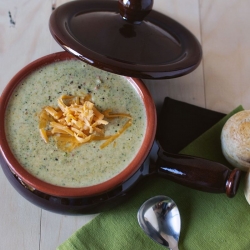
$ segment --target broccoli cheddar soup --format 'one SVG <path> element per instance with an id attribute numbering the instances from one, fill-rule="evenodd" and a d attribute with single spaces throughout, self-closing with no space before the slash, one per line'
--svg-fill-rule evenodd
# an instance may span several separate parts
<path id="1" fill-rule="evenodd" d="M 7 139 L 12 152 L 21 165 L 31 174 L 44 181 L 55 185 L 69 187 L 80 187 L 89 186 L 104 182 L 118 174 L 132 161 L 142 144 L 146 129 L 146 113 L 145 108 L 137 89 L 127 78 L 94 68 L 80 61 L 74 59 L 55 62 L 38 69 L 23 80 L 12 94 L 7 107 L 5 117 L 5 127 Z M 88 108 L 86 112 L 91 112 L 98 117 L 87 131 L 87 135 L 83 134 L 77 127 L 72 128 L 72 111 L 78 104 Z M 58 145 L 58 138 L 70 137 L 72 133 L 71 142 L 75 141 L 77 146 L 68 148 Z M 78 120 L 73 122 L 77 125 L 84 123 L 90 126 L 86 119 L 87 115 L 83 117 L 79 115 Z M 44 110 L 48 122 L 41 128 L 41 114 Z M 68 100 L 74 100 L 72 109 L 68 111 Z M 89 135 L 90 131 L 97 131 L 95 136 Z M 47 124 L 52 124 L 53 128 L 48 128 Z M 65 120 L 70 120 L 71 123 L 66 124 Z M 92 139 L 87 141 L 86 137 Z M 82 100 L 86 98 L 86 103 Z M 98 122 L 99 127 L 95 126 Z M 68 132 L 70 127 L 72 131 Z"/>

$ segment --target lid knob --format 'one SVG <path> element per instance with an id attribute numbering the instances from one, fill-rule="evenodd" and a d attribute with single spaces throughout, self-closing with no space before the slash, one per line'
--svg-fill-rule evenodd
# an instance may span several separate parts
<path id="1" fill-rule="evenodd" d="M 123 19 L 131 23 L 140 23 L 145 17 L 145 16 L 149 14 L 149 13 L 152 9 L 153 4 L 153 0 L 118 0 L 118 2 L 120 13 Z"/>

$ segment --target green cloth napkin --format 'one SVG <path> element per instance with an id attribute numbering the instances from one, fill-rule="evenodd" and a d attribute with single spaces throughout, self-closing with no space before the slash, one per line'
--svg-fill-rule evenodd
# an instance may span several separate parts
<path id="1" fill-rule="evenodd" d="M 109 211 L 101 213 L 97 217 L 74 233 L 71 237 L 58 247 L 58 250 L 80 250 L 84 249 L 91 250 L 118 250 L 122 249 L 129 250 L 144 250 L 166 249 L 146 236 L 137 223 L 137 212 L 142 203 L 149 198 L 156 195 L 165 195 L 171 197 L 176 203 L 179 208 L 181 216 L 181 234 L 179 244 L 179 249 L 192 250 L 200 249 L 205 250 L 217 249 L 224 250 L 250 250 L 250 207 L 245 199 L 243 191 L 244 185 L 244 180 L 242 179 L 238 192 L 235 197 L 230 199 L 224 194 L 215 194 L 207 193 L 191 189 L 159 177 L 148 177 L 133 188 L 133 195 L 128 201 Z M 222 154 L 220 143 L 220 136 L 221 130 L 224 124 L 229 117 L 244 108 L 240 106 L 233 111 L 182 150 L 180 153 L 194 155 L 217 161 L 229 166 Z"/>

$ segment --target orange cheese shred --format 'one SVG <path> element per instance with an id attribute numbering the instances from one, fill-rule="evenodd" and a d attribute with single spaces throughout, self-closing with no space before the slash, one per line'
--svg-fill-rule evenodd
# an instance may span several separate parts
<path id="1" fill-rule="evenodd" d="M 120 113 L 112 113 L 112 109 L 105 110 L 102 114 L 95 106 L 91 99 L 91 95 L 81 96 L 76 96 L 62 95 L 57 102 L 58 106 L 57 108 L 49 106 L 43 108 L 39 116 L 39 131 L 42 139 L 47 143 L 49 142 L 49 137 L 53 137 L 56 141 L 58 148 L 64 151 L 69 152 L 81 145 L 92 141 L 105 140 L 105 142 L 99 147 L 102 149 L 107 146 L 119 137 L 128 127 L 132 125 L 132 118 L 130 114 Z M 127 118 L 128 120 L 122 128 L 116 133 L 105 137 L 105 127 L 109 122 L 106 120 L 115 118 Z"/>
<path id="2" fill-rule="evenodd" d="M 42 138 L 45 142 L 46 143 L 48 143 L 48 136 L 45 129 L 44 128 L 40 128 L 40 130 L 39 128 L 40 134 Z"/>
<path id="3" fill-rule="evenodd" d="M 107 146 L 111 143 L 123 133 L 126 129 L 132 125 L 132 121 L 130 120 L 128 120 L 125 124 L 117 133 L 113 135 L 103 143 L 100 147 L 102 149 Z"/>
<path id="4" fill-rule="evenodd" d="M 108 118 L 112 118 L 123 117 L 127 118 L 132 119 L 131 115 L 130 114 L 120 113 L 110 113 L 113 111 L 110 109 L 104 111 L 104 116 Z"/>

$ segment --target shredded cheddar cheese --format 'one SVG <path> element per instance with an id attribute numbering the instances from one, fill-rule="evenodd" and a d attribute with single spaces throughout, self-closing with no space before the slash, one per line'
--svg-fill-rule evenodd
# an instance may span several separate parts
<path id="1" fill-rule="evenodd" d="M 111 109 L 106 110 L 102 113 L 97 109 L 91 99 L 90 94 L 84 97 L 63 95 L 58 100 L 58 109 L 50 106 L 44 107 L 39 116 L 39 128 L 40 134 L 45 143 L 49 143 L 49 137 L 53 137 L 57 143 L 57 147 L 64 151 L 69 152 L 82 144 L 97 140 L 106 140 L 100 147 L 102 149 L 117 139 L 128 127 L 132 125 L 132 118 L 130 114 L 119 113 L 113 114 Z M 105 131 L 104 126 L 108 124 L 107 119 L 113 119 L 115 118 L 127 118 L 128 120 L 122 128 L 116 133 L 109 136 L 105 136 Z"/>

